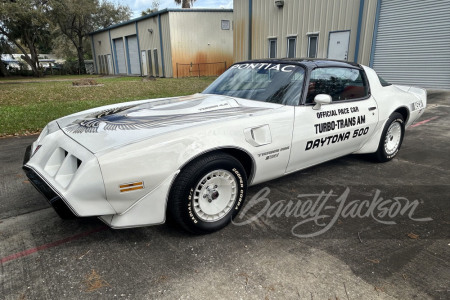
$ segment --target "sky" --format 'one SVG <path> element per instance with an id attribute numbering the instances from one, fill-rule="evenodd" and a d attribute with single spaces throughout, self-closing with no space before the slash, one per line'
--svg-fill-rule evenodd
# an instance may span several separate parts
<path id="1" fill-rule="evenodd" d="M 141 16 L 141 11 L 145 10 L 152 6 L 152 0 L 120 0 L 122 1 L 115 0 L 114 3 L 119 3 L 123 5 L 128 5 L 133 12 L 132 18 L 135 18 Z M 191 8 L 224 8 L 229 9 L 233 8 L 233 0 L 196 0 Z M 160 5 L 159 6 L 159 10 L 167 8 L 181 8 L 181 6 L 176 5 L 174 0 L 159 0 Z"/>

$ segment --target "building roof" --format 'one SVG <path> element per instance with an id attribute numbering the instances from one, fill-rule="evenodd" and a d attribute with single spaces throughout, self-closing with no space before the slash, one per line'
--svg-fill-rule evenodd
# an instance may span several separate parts
<path id="1" fill-rule="evenodd" d="M 148 14 L 140 17 L 136 18 L 120 23 L 114 25 L 89 33 L 89 35 L 92 35 L 106 31 L 116 28 L 134 23 L 143 20 L 150 18 L 167 13 L 172 12 L 187 12 L 185 13 L 194 12 L 233 12 L 233 9 L 195 9 L 189 8 L 191 9 L 165 9 Z"/>

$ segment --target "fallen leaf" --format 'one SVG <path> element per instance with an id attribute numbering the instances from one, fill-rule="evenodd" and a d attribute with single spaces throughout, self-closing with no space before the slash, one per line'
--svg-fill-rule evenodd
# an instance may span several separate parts
<path id="1" fill-rule="evenodd" d="M 376 259 L 371 259 L 365 258 L 366 260 L 371 262 L 375 264 L 379 264 L 380 262 L 380 260 Z"/>
<path id="2" fill-rule="evenodd" d="M 412 239 L 418 239 L 419 237 L 419 235 L 412 233 L 407 234 L 408 237 Z"/>
<path id="3" fill-rule="evenodd" d="M 97 290 L 103 287 L 109 286 L 109 284 L 103 279 L 101 277 L 95 270 L 92 270 L 92 272 L 86 276 L 84 282 L 86 286 L 85 292 L 92 292 Z"/>

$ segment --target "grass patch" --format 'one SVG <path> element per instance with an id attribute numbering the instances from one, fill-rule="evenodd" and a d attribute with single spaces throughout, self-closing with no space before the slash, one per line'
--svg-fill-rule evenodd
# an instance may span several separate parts
<path id="1" fill-rule="evenodd" d="M 203 91 L 216 77 L 184 78 L 179 79 L 163 78 L 152 81 L 144 81 L 139 77 L 116 77 L 108 78 L 96 77 L 95 80 L 102 86 L 73 87 L 71 81 L 43 81 L 27 83 L 0 83 L 0 136 L 20 135 L 41 130 L 49 121 L 80 111 L 99 106 L 135 100 L 158 98 L 193 94 Z"/>

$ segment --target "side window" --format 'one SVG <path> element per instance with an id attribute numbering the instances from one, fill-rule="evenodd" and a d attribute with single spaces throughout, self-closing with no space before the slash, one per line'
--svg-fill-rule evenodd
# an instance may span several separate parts
<path id="1" fill-rule="evenodd" d="M 333 101 L 340 101 L 366 98 L 368 95 L 368 86 L 366 78 L 362 70 L 350 68 L 332 67 L 328 68 L 317 68 L 312 71 L 308 91 L 306 103 L 313 103 L 314 97 L 319 94 L 327 94 L 331 96 Z"/>

